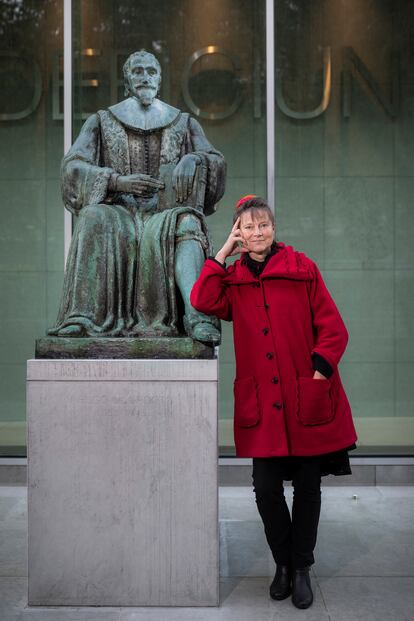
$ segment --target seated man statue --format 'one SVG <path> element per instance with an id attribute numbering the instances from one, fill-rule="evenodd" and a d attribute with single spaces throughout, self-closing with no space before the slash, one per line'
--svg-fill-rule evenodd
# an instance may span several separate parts
<path id="1" fill-rule="evenodd" d="M 72 147 L 64 158 L 62 166 L 62 189 L 65 206 L 77 217 L 66 268 L 61 304 L 56 325 L 48 334 L 64 337 L 85 336 L 178 336 L 184 332 L 195 340 L 212 343 L 221 341 L 217 319 L 196 312 L 189 300 L 191 289 L 200 272 L 206 256 L 212 252 L 204 215 L 212 214 L 224 191 L 226 167 L 223 156 L 208 141 L 199 123 L 188 115 L 156 98 L 161 83 L 161 66 L 152 54 L 142 51 L 130 55 L 123 67 L 127 99 L 89 117 Z"/>

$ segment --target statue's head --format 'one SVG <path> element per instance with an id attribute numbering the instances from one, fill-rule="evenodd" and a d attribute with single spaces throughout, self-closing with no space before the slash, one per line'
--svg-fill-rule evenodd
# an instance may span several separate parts
<path id="1" fill-rule="evenodd" d="M 144 50 L 141 50 L 130 55 L 123 66 L 125 89 L 125 95 L 136 97 L 143 106 L 149 106 L 153 101 L 157 95 L 161 84 L 161 67 L 158 61 L 154 55 Z"/>

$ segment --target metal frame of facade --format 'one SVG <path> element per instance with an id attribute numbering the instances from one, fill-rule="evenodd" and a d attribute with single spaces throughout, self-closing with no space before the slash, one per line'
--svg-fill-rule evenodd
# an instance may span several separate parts
<path id="1" fill-rule="evenodd" d="M 64 0 L 63 24 L 64 42 L 63 76 L 64 110 L 64 154 L 68 151 L 72 143 L 72 109 L 73 93 L 72 32 L 72 0 Z M 72 234 L 72 215 L 64 207 L 64 256 L 65 266 Z"/>
<path id="2" fill-rule="evenodd" d="M 275 207 L 275 65 L 274 61 L 275 57 L 275 39 L 274 16 L 274 0 L 266 0 L 266 135 L 267 143 L 266 147 L 267 159 L 267 198 L 269 203 L 274 213 Z"/>

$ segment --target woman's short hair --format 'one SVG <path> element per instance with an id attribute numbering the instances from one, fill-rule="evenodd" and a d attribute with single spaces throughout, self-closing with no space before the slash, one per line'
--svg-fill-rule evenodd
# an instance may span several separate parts
<path id="1" fill-rule="evenodd" d="M 275 225 L 275 218 L 273 212 L 267 202 L 261 197 L 255 196 L 246 200 L 240 199 L 236 205 L 236 209 L 233 215 L 233 224 L 236 222 L 237 218 L 247 211 L 251 211 L 253 216 L 256 211 L 263 211 L 267 213 L 273 225 Z"/>

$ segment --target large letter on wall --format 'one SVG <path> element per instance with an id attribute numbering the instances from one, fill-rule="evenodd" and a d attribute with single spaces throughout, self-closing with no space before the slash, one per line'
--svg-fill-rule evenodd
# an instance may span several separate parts
<path id="1" fill-rule="evenodd" d="M 30 67 L 34 80 L 32 96 L 28 105 L 23 109 L 12 112 L 0 112 L 0 121 L 14 121 L 26 118 L 36 110 L 40 101 L 42 93 L 42 80 L 41 71 L 38 62 L 33 58 L 29 58 L 13 51 L 0 51 L 0 57 L 5 58 L 13 58 Z M 4 88 L 4 81 L 2 81 L 2 88 Z M 0 71 L 0 76 L 2 72 Z"/>
<path id="2" fill-rule="evenodd" d="M 351 47 L 345 47 L 344 54 L 343 87 L 342 94 L 343 116 L 348 119 L 351 115 L 352 89 L 352 77 L 356 76 L 367 86 L 369 91 L 373 94 L 386 113 L 392 118 L 396 117 L 399 109 L 398 66 L 398 60 L 396 56 L 393 56 L 391 64 L 391 100 L 381 92 L 379 85 L 367 67 Z"/>
<path id="3" fill-rule="evenodd" d="M 331 86 L 331 51 L 330 47 L 325 47 L 323 53 L 324 72 L 323 83 L 323 94 L 321 102 L 315 109 L 308 111 L 295 111 L 288 107 L 284 99 L 280 79 L 276 78 L 276 100 L 279 107 L 283 113 L 292 118 L 302 120 L 314 118 L 322 114 L 327 109 L 330 100 Z"/>

